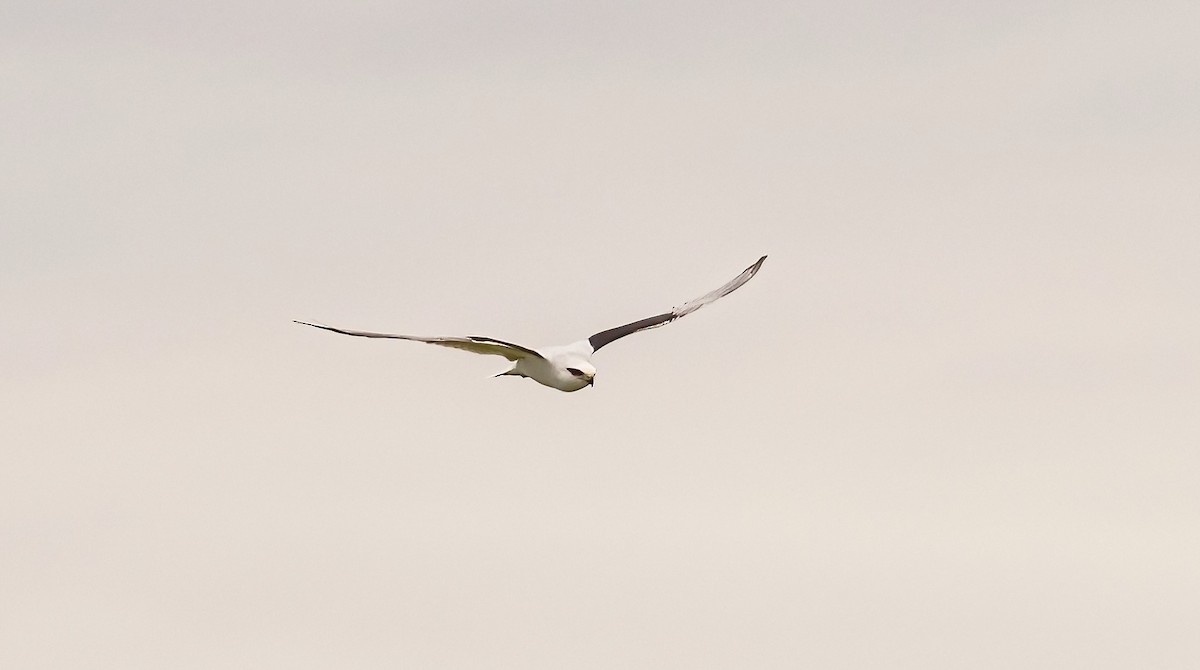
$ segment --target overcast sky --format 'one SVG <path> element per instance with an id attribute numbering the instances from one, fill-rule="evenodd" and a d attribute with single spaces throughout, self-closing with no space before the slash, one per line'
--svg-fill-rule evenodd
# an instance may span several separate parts
<path id="1" fill-rule="evenodd" d="M 255 2 L 6 2 L 0 9 L 0 660 L 2 668 L 914 668 L 1196 668 L 1200 658 L 1200 11 L 1196 2 Z M 624 339 L 596 355 L 597 386 L 567 395 L 521 379 L 491 379 L 507 362 L 418 344 L 346 338 L 291 324 L 293 318 L 423 335 L 485 335 L 533 346 L 564 343 L 668 308 L 725 282 L 763 253 L 771 256 L 755 279 L 731 297 L 670 326 Z"/>

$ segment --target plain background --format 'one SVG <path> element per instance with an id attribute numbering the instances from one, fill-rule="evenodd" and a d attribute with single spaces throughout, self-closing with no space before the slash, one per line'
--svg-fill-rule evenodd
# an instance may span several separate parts
<path id="1" fill-rule="evenodd" d="M 0 20 L 0 667 L 24 668 L 1200 668 L 1200 90 L 1200 5 L 1194 2 L 78 2 L 6 1 Z M 752 283 L 715 306 L 601 351 L 596 388 L 566 395 L 519 379 L 491 379 L 507 362 L 420 345 L 346 338 L 291 324 L 292 318 L 426 335 L 488 335 L 533 346 L 562 343 L 666 309 L 721 284 L 765 252 L 771 257 Z"/>

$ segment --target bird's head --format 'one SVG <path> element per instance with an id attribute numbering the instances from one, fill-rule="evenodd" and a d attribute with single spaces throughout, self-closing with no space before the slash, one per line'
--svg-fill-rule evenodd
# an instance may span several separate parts
<path id="1" fill-rule="evenodd" d="M 585 360 L 571 361 L 564 365 L 563 369 L 573 382 L 580 388 L 593 384 L 596 371 L 593 365 Z"/>

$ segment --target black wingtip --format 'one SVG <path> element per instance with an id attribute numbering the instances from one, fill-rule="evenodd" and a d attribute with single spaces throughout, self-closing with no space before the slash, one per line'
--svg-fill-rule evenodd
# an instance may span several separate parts
<path id="1" fill-rule="evenodd" d="M 743 273 L 748 273 L 752 276 L 757 273 L 767 258 L 767 255 L 763 255 L 753 264 L 746 269 Z"/>
<path id="2" fill-rule="evenodd" d="M 297 320 L 292 320 L 292 322 L 301 325 L 303 325 L 315 328 L 327 330 L 335 332 L 343 332 L 338 329 L 318 323 L 308 322 Z"/>

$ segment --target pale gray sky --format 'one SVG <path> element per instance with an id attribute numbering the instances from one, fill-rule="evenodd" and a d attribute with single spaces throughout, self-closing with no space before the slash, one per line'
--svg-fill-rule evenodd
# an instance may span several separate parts
<path id="1" fill-rule="evenodd" d="M 0 9 L 0 660 L 2 668 L 1193 668 L 1200 664 L 1200 57 L 1200 6 L 1194 2 L 960 3 L 802 2 L 103 3 L 7 1 Z M 419 334 L 484 334 L 533 346 L 559 343 L 662 310 L 720 284 L 765 252 L 772 258 L 739 293 L 672 326 L 627 338 L 599 352 L 597 387 L 567 395 L 525 381 L 491 378 L 506 362 L 409 343 L 354 340 L 290 324 L 292 317 Z"/>

